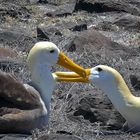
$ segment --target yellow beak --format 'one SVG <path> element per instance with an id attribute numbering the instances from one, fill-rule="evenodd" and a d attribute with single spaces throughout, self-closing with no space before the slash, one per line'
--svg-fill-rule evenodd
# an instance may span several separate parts
<path id="1" fill-rule="evenodd" d="M 70 82 L 79 82 L 88 83 L 89 82 L 89 78 L 88 78 L 90 74 L 90 69 L 85 69 L 86 74 L 86 78 L 85 76 L 84 78 L 73 72 L 57 72 L 53 73 L 55 76 L 57 81 L 59 82 L 63 81 Z"/>
<path id="2" fill-rule="evenodd" d="M 82 77 L 86 77 L 86 73 L 85 69 L 74 63 L 71 59 L 67 57 L 64 53 L 60 52 L 59 54 L 59 58 L 57 64 L 63 66 L 61 67 L 65 67 L 65 68 L 70 70 L 78 74 Z"/>

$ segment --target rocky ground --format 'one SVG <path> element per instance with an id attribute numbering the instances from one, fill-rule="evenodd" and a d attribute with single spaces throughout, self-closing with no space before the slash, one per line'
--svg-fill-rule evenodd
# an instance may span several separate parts
<path id="1" fill-rule="evenodd" d="M 100 64 L 105 64 L 113 67 L 121 73 L 133 93 L 137 96 L 139 96 L 140 88 L 140 78 L 139 74 L 140 70 L 140 2 L 139 0 L 19 0 L 0 0 L 0 47 L 7 49 L 5 50 L 0 50 L 0 66 L 5 71 L 9 71 L 16 74 L 23 82 L 29 81 L 28 71 L 25 65 L 25 59 L 30 49 L 35 42 L 43 40 L 52 41 L 71 58 L 77 63 L 87 68 Z M 23 139 L 52 140 L 114 140 L 120 139 L 135 140 L 139 140 L 140 138 L 139 134 L 132 134 L 125 132 L 123 132 L 121 128 L 125 121 L 121 116 L 114 108 L 106 96 L 98 89 L 94 85 L 74 83 L 59 83 L 56 88 L 52 100 L 52 110 L 49 127 L 44 128 L 44 131 L 35 130 L 32 134 L 32 136 L 19 135 L 19 134 L 0 135 L 1 140 L 9 140 L 13 139 L 19 140 Z M 58 68 L 53 68 L 53 71 L 62 69 Z M 10 57 L 4 57 L 10 55 Z"/>

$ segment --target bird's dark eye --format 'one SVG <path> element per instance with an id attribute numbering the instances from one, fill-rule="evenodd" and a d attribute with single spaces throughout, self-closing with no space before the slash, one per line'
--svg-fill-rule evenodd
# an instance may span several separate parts
<path id="1" fill-rule="evenodd" d="M 56 51 L 54 50 L 50 50 L 50 53 L 54 53 Z"/>
<path id="2" fill-rule="evenodd" d="M 102 68 L 98 67 L 100 68 L 97 68 L 97 71 L 100 72 L 102 71 Z"/>

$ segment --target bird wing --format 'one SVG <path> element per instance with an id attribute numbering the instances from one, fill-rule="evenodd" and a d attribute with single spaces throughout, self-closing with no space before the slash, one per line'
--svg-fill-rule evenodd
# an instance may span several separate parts
<path id="1" fill-rule="evenodd" d="M 16 78 L 14 75 L 0 71 L 0 107 L 4 107 L 6 106 L 14 108 L 24 109 L 28 110 L 29 109 L 37 108 L 37 107 L 41 106 L 40 99 L 41 98 L 37 90 L 36 90 L 32 87 L 26 84 L 27 85 L 25 85 L 17 79 Z"/>
<path id="2" fill-rule="evenodd" d="M 40 97 L 41 98 L 38 91 L 36 90 L 31 86 L 27 84 L 24 84 L 17 79 L 16 78 L 14 75 L 0 71 L 0 133 L 30 133 L 30 131 L 36 128 L 42 128 L 42 126 L 46 125 L 48 121 L 47 113 L 42 109 L 42 105 L 40 101 Z"/>
<path id="3" fill-rule="evenodd" d="M 30 110 L 23 110 L 12 108 L 8 108 L 4 107 L 0 109 L 0 111 L 2 111 L 6 113 L 0 116 L 0 133 L 31 133 L 31 130 L 33 130 L 37 128 L 41 128 L 47 124 L 48 122 L 48 116 L 46 116 L 41 108 L 38 108 Z"/>

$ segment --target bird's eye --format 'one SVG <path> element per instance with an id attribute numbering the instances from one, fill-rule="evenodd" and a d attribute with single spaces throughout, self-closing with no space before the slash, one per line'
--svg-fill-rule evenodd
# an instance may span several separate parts
<path id="1" fill-rule="evenodd" d="M 54 53 L 56 51 L 54 50 L 50 50 L 50 53 Z"/>
<path id="2" fill-rule="evenodd" d="M 100 72 L 102 71 L 102 68 L 98 67 L 100 68 L 97 68 L 97 71 Z"/>

